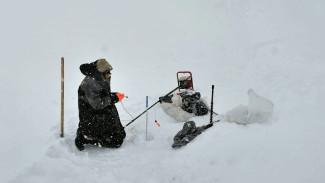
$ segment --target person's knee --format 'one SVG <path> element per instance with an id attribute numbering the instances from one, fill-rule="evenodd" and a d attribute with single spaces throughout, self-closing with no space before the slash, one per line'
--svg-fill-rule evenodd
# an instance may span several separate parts
<path id="1" fill-rule="evenodd" d="M 103 139 L 100 143 L 102 147 L 113 148 L 117 148 L 121 146 L 123 142 L 123 139 L 119 138 L 105 138 L 107 139 Z"/>

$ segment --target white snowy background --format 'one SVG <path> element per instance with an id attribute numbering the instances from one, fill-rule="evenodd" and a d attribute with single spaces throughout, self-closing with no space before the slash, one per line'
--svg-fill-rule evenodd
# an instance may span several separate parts
<path id="1" fill-rule="evenodd" d="M 79 182 L 182 182 L 220 182 L 224 183 L 247 182 L 254 183 L 267 182 L 318 183 L 325 182 L 325 122 L 324 118 L 325 90 L 325 2 L 321 0 L 173 0 L 127 0 L 115 1 L 111 0 L 47 1 L 36 0 L 24 1 L 2 1 L 0 3 L 0 61 L 0 182 L 8 183 Z M 215 84 L 214 111 L 223 114 L 240 104 L 248 104 L 247 90 L 251 88 L 274 102 L 275 106 L 270 122 L 241 125 L 224 121 L 207 130 L 182 149 L 172 150 L 173 136 L 182 128 L 183 124 L 166 115 L 158 105 L 149 112 L 149 141 L 145 141 L 145 115 L 128 127 L 125 141 L 120 149 L 89 148 L 81 152 L 75 148 L 74 141 L 78 120 L 77 89 L 84 76 L 79 71 L 80 64 L 91 62 L 104 57 L 114 66 L 112 78 L 112 90 L 124 93 L 130 98 L 123 100 L 124 107 L 135 117 L 145 110 L 145 96 L 150 96 L 150 105 L 177 86 L 176 72 L 182 70 L 192 71 L 195 88 L 207 102 L 211 100 L 211 85 Z M 65 57 L 65 138 L 60 138 L 60 57 Z M 124 126 L 131 118 L 118 102 L 117 106 Z M 191 118 L 199 125 L 208 124 L 209 116 Z M 157 127 L 154 122 L 156 117 L 162 127 Z"/>

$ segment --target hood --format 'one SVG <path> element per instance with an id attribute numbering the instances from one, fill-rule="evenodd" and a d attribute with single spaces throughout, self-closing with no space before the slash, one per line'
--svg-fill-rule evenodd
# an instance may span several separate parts
<path id="1" fill-rule="evenodd" d="M 81 65 L 80 68 L 81 73 L 87 76 L 88 75 L 94 75 L 97 70 L 95 62 L 89 64 L 88 63 L 84 64 Z"/>
<path id="2" fill-rule="evenodd" d="M 82 73 L 83 74 L 87 76 L 88 75 L 93 75 L 98 72 L 105 73 L 103 72 L 111 71 L 113 69 L 111 65 L 104 59 L 98 59 L 100 60 L 96 60 L 95 62 L 83 64 L 80 66 L 80 70 Z"/>

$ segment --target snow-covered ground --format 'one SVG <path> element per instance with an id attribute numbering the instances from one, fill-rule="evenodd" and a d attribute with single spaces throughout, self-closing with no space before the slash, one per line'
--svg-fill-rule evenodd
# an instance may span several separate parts
<path id="1" fill-rule="evenodd" d="M 146 0 L 54 1 L 50 2 L 32 0 L 28 1 L 2 1 L 0 8 L 1 31 L 0 38 L 1 61 L 0 100 L 0 181 L 13 183 L 28 182 L 215 182 L 249 182 L 253 183 L 268 182 L 325 182 L 325 124 L 323 116 L 325 100 L 325 51 L 325 2 L 321 0 L 206 0 L 152 1 Z M 222 121 L 203 133 L 182 149 L 172 150 L 173 136 L 182 128 L 183 123 L 177 122 L 163 112 L 159 105 L 149 111 L 149 141 L 145 141 L 145 115 L 127 127 L 127 138 L 120 149 L 105 149 L 92 146 L 81 152 L 74 147 L 75 132 L 78 124 L 77 89 L 84 76 L 79 71 L 79 64 L 94 61 L 99 58 L 106 58 L 113 65 L 112 90 L 127 94 L 128 98 L 123 100 L 124 107 L 135 117 L 145 110 L 145 96 L 149 95 L 151 104 L 176 87 L 176 72 L 182 70 L 193 71 L 194 87 L 207 102 L 211 100 L 211 85 L 215 84 L 214 110 L 222 115 L 240 104 L 248 105 L 247 90 L 251 88 L 274 102 L 274 112 L 269 122 L 244 125 Z M 60 116 L 60 57 L 65 57 L 65 138 L 59 138 Z M 131 119 L 120 103 L 117 105 L 123 125 L 127 124 Z M 191 118 L 199 125 L 208 124 L 209 116 Z M 159 121 L 161 127 L 155 126 L 154 119 Z"/>

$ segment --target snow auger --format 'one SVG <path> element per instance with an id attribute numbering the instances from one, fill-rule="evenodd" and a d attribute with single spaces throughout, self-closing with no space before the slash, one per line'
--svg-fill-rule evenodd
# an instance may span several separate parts
<path id="1" fill-rule="evenodd" d="M 194 91 L 193 80 L 193 74 L 189 71 L 180 71 L 176 73 L 177 77 L 177 82 L 179 87 L 179 91 L 175 93 L 168 95 L 169 96 L 160 97 L 161 101 L 161 106 L 165 113 L 172 117 L 176 120 L 181 122 L 185 122 L 190 118 L 196 116 L 202 116 L 208 114 L 208 108 L 206 103 L 201 97 L 200 92 Z"/>
<path id="2" fill-rule="evenodd" d="M 124 128 L 131 124 L 132 123 L 137 119 L 148 111 L 154 106 L 160 102 L 160 103 L 165 99 L 169 97 L 172 93 L 178 89 L 182 88 L 186 88 L 186 86 L 185 86 L 181 83 L 177 86 L 179 87 L 177 87 L 168 93 L 164 96 L 159 98 L 160 99 L 144 111 L 139 115 L 132 120 L 127 124 L 126 124 Z M 184 82 L 188 80 L 192 77 L 187 77 L 184 81 L 183 83 L 186 83 Z"/>
<path id="3" fill-rule="evenodd" d="M 167 94 L 159 98 L 159 100 L 149 107 L 139 115 L 129 122 L 125 127 L 132 123 L 148 111 L 154 106 L 159 103 L 161 103 L 162 109 L 169 115 L 178 121 L 184 122 L 188 119 L 195 116 L 199 116 L 206 115 L 209 110 L 206 103 L 201 98 L 201 93 L 194 91 L 193 82 L 193 74 L 189 71 L 180 71 L 176 73 L 178 86 Z M 173 116 L 174 113 L 178 116 Z M 178 90 L 178 92 L 174 91 Z"/>

